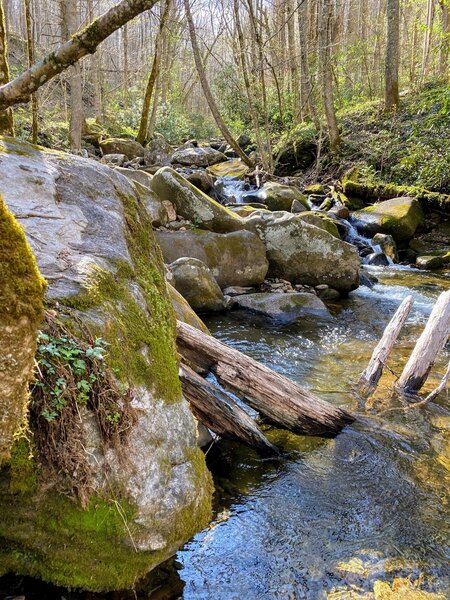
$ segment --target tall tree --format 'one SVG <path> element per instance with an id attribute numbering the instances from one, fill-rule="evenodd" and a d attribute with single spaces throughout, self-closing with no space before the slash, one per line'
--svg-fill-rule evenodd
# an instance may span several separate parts
<path id="1" fill-rule="evenodd" d="M 0 0 L 0 85 L 4 85 L 9 82 L 10 76 L 8 58 L 7 38 L 5 14 L 3 3 L 3 0 Z M 0 134 L 14 136 L 14 117 L 12 109 L 7 109 L 6 111 L 0 112 Z"/>
<path id="2" fill-rule="evenodd" d="M 320 50 L 323 92 L 324 104 L 330 142 L 330 147 L 332 151 L 336 150 L 341 140 L 337 123 L 334 101 L 332 59 L 332 48 L 331 44 L 332 40 L 333 14 L 333 0 L 322 0 L 322 14 L 320 34 Z"/>
<path id="3" fill-rule="evenodd" d="M 387 38 L 385 64 L 385 109 L 389 111 L 397 109 L 400 101 L 399 92 L 399 63 L 400 41 L 400 11 L 399 0 L 387 0 Z"/>
<path id="4" fill-rule="evenodd" d="M 27 36 L 27 43 L 28 65 L 29 69 L 33 65 L 35 58 L 33 26 L 32 22 L 31 7 L 30 0 L 24 0 L 24 12 Z M 35 145 L 38 140 L 38 101 L 37 92 L 31 95 L 32 113 L 32 141 Z"/>
<path id="5" fill-rule="evenodd" d="M 450 40 L 450 4 L 449 0 L 439 0 L 441 11 L 441 35 L 442 37 L 440 47 L 439 70 L 439 74 L 441 78 L 447 81 L 449 77 L 449 62 Z"/>
<path id="6" fill-rule="evenodd" d="M 231 146 L 236 153 L 248 166 L 253 167 L 253 163 L 247 155 L 242 150 L 232 135 L 221 115 L 219 109 L 211 91 L 203 65 L 197 40 L 195 28 L 190 7 L 189 0 L 184 0 L 185 11 L 195 63 L 201 85 L 210 110 L 215 120 L 217 125 L 228 144 Z"/>

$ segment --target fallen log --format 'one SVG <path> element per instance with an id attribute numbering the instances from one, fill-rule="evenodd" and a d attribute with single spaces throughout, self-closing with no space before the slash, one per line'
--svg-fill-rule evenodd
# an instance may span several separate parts
<path id="1" fill-rule="evenodd" d="M 268 441 L 256 423 L 236 402 L 220 389 L 204 379 L 186 365 L 182 364 L 180 370 L 180 377 L 184 396 L 190 404 L 193 414 L 198 420 L 212 431 L 224 438 L 239 441 L 249 446 L 258 448 L 266 453 L 277 454 L 279 450 Z"/>
<path id="2" fill-rule="evenodd" d="M 450 290 L 440 295 L 434 307 L 424 330 L 419 338 L 413 351 L 397 383 L 397 389 L 404 392 L 411 393 L 418 391 L 423 385 L 427 378 L 439 352 L 443 349 L 450 335 Z"/>
<path id="3" fill-rule="evenodd" d="M 177 325 L 177 339 L 178 349 L 183 358 L 192 365 L 199 365 L 201 369 L 213 372 L 221 383 L 274 423 L 284 428 L 300 434 L 317 435 L 335 435 L 346 425 L 354 421 L 354 417 L 347 412 L 330 404 L 307 391 L 288 379 L 240 352 L 225 345 L 214 338 L 178 320 Z"/>
<path id="4" fill-rule="evenodd" d="M 403 326 L 411 311 L 414 301 L 413 296 L 407 296 L 403 301 L 384 331 L 383 335 L 373 352 L 372 356 L 367 367 L 362 374 L 358 384 L 360 391 L 363 395 L 368 395 L 374 391 L 382 374 L 384 366 L 399 335 Z"/>

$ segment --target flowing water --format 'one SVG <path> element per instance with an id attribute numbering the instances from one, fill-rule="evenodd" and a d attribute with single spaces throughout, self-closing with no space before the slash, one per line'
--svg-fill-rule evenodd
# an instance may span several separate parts
<path id="1" fill-rule="evenodd" d="M 189 600 L 371 598 L 376 580 L 398 585 L 401 578 L 409 578 L 413 586 L 450 597 L 449 530 L 444 511 L 448 508 L 450 410 L 446 393 L 425 409 L 402 410 L 404 403 L 391 393 L 394 375 L 388 372 L 373 399 L 365 404 L 352 389 L 390 317 L 406 295 L 413 293 L 416 305 L 390 363 L 393 371 L 399 373 L 440 291 L 450 288 L 450 278 L 445 275 L 430 275 L 409 269 L 373 269 L 381 282 L 372 290 L 362 287 L 332 309 L 333 319 L 305 319 L 294 326 L 268 327 L 266 322 L 237 313 L 208 320 L 208 325 L 215 336 L 302 384 L 325 399 L 358 415 L 358 421 L 334 439 L 315 439 L 272 430 L 267 435 L 287 452 L 278 460 L 263 460 L 253 451 L 236 444 L 221 442 L 210 450 L 208 457 L 216 478 L 217 500 L 215 519 L 209 528 L 196 536 L 177 554 L 182 566 L 180 575 L 185 584 L 183 599 Z M 432 389 L 445 369 L 448 352 L 443 353 L 425 390 Z"/>

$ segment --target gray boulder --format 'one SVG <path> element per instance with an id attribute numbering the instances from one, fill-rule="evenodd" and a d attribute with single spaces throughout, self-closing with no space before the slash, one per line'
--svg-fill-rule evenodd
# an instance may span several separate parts
<path id="1" fill-rule="evenodd" d="M 210 147 L 192 147 L 188 148 L 180 149 L 173 153 L 171 160 L 171 164 L 179 164 L 185 166 L 207 167 L 227 160 L 226 156 L 220 152 Z"/>
<path id="2" fill-rule="evenodd" d="M 222 311 L 225 307 L 225 301 L 224 296 L 219 286 L 213 276 L 209 268 L 201 261 L 195 258 L 183 257 L 170 264 L 169 268 L 173 275 L 175 288 L 186 300 L 195 311 L 201 313 Z"/>
<path id="3" fill-rule="evenodd" d="M 118 154 L 122 154 L 126 156 L 128 160 L 132 160 L 137 157 L 144 157 L 144 147 L 140 143 L 129 139 L 109 138 L 100 142 L 100 145 L 103 155 Z"/>
<path id="4" fill-rule="evenodd" d="M 171 146 L 161 134 L 155 134 L 154 138 L 148 142 L 144 150 L 144 160 L 147 165 L 154 165 L 165 166 L 170 165 L 173 149 Z"/>
<path id="5" fill-rule="evenodd" d="M 329 316 L 328 310 L 323 302 L 316 295 L 302 292 L 292 293 L 262 293 L 248 294 L 241 296 L 237 296 L 233 298 L 238 307 L 280 322 L 293 322 L 303 318 L 308 315 L 316 315 L 324 317 Z"/>
<path id="6" fill-rule="evenodd" d="M 354 212 L 352 216 L 355 223 L 358 229 L 365 234 L 374 235 L 377 233 L 383 233 L 390 234 L 396 242 L 400 242 L 410 240 L 414 235 L 418 227 L 424 223 L 424 214 L 419 201 L 413 198 L 405 197 L 401 197 L 384 201 L 369 207 Z"/>
<path id="7" fill-rule="evenodd" d="M 360 261 L 356 248 L 334 237 L 327 232 L 303 221 L 302 214 L 295 215 L 284 212 L 267 213 L 262 210 L 245 219 L 246 228 L 256 233 L 265 244 L 269 263 L 268 277 L 284 279 L 296 284 L 300 283 L 314 286 L 322 284 L 327 284 L 331 287 L 345 293 L 357 288 L 359 284 Z"/>
<path id="8" fill-rule="evenodd" d="M 221 234 L 200 230 L 187 230 L 189 231 L 170 232 L 156 231 L 155 235 L 161 247 L 165 263 L 169 264 L 182 257 L 191 257 L 202 261 L 211 271 L 221 288 L 232 286 L 249 286 L 261 284 L 264 280 L 268 269 L 268 264 L 265 247 L 257 235 L 248 231 L 233 232 L 228 234 Z"/>

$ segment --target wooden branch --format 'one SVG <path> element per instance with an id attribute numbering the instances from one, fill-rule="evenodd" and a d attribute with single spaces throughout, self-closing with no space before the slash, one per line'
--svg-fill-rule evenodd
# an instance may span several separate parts
<path id="1" fill-rule="evenodd" d="M 436 303 L 430 316 L 426 326 L 415 347 L 397 383 L 397 387 L 400 391 L 409 392 L 416 392 L 422 387 L 426 380 L 439 352 L 443 349 L 450 335 L 450 290 L 441 294 Z"/>
<path id="2" fill-rule="evenodd" d="M 403 326 L 411 311 L 414 301 L 413 296 L 406 297 L 403 301 L 384 331 L 383 335 L 373 352 L 372 356 L 367 367 L 361 376 L 358 384 L 362 395 L 368 395 L 374 391 L 382 374 L 384 366 L 399 335 Z"/>
<path id="3" fill-rule="evenodd" d="M 184 323 L 177 321 L 177 340 L 179 353 L 192 364 L 196 364 L 213 372 L 224 386 L 231 390 L 275 424 L 297 433 L 313 435 L 332 435 L 338 433 L 345 425 L 354 421 L 352 415 L 322 400 L 283 376 L 262 365 L 253 359 Z"/>
<path id="4" fill-rule="evenodd" d="M 255 422 L 234 400 L 221 390 L 204 379 L 183 363 L 180 370 L 180 377 L 182 384 L 183 394 L 190 403 L 192 411 L 197 419 L 212 431 L 224 438 L 236 440 L 249 446 L 258 448 L 266 453 L 277 454 L 279 450 L 268 441 Z"/>
<path id="5" fill-rule="evenodd" d="M 76 34 L 68 41 L 36 63 L 14 80 L 0 87 L 0 112 L 17 103 L 27 101 L 31 95 L 44 84 L 88 54 L 94 54 L 99 44 L 129 21 L 143 12 L 153 7 L 157 0 L 123 0 L 96 19 L 88 26 Z"/>
<path id="6" fill-rule="evenodd" d="M 446 372 L 442 379 L 440 383 L 425 399 L 416 403 L 409 405 L 408 409 L 418 408 L 426 405 L 430 402 L 434 400 L 441 392 L 445 390 L 450 379 L 450 361 L 449 363 Z"/>

